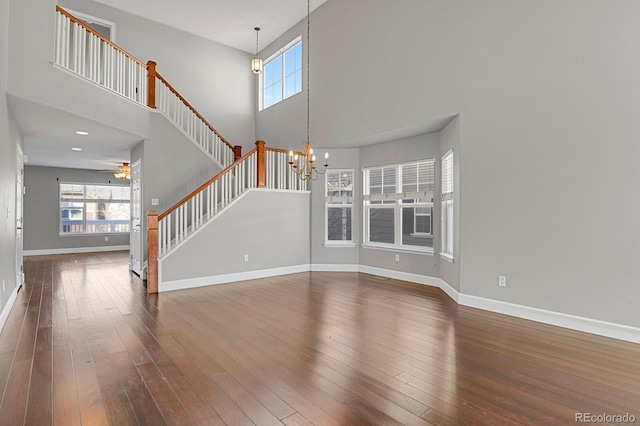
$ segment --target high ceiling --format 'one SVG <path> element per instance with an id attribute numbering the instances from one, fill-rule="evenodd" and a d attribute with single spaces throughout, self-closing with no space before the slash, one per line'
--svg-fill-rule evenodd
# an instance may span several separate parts
<path id="1" fill-rule="evenodd" d="M 307 15 L 307 2 L 302 0 L 183 0 L 178 2 L 173 0 L 95 0 L 101 3 L 191 33 L 251 53 L 255 53 L 255 36 L 254 27 L 261 27 L 260 36 L 260 48 L 266 46 Z M 311 0 L 310 5 L 312 12 L 327 0 Z"/>
<path id="2" fill-rule="evenodd" d="M 260 48 L 265 47 L 307 15 L 307 2 L 303 0 L 185 0 L 178 2 L 171 0 L 95 0 L 101 3 L 236 48 L 251 53 L 255 53 L 255 26 L 260 27 Z M 83 118 L 10 96 L 10 104 L 24 137 L 24 150 L 30 165 L 92 169 L 113 169 L 123 162 L 129 162 L 130 151 L 142 138 Z M 311 0 L 310 5 L 312 12 L 327 0 Z M 77 136 L 74 131 L 82 129 L 89 132 L 89 136 Z M 75 147 L 82 148 L 82 151 L 71 151 Z"/>

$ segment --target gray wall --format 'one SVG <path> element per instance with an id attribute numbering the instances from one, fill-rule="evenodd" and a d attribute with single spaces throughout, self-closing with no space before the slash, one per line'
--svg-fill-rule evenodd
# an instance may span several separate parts
<path id="1" fill-rule="evenodd" d="M 252 149 L 255 142 L 254 122 L 255 118 L 255 76 L 248 71 L 250 62 L 253 55 L 158 23 L 90 0 L 62 0 L 59 5 L 114 22 L 116 26 L 116 42 L 126 50 L 143 61 L 153 60 L 157 62 L 157 70 L 184 97 L 233 145 L 241 145 L 247 150 Z"/>
<path id="2" fill-rule="evenodd" d="M 162 261 L 162 280 L 167 281 L 214 276 L 226 274 L 310 264 L 310 239 L 309 235 L 310 201 L 308 193 L 278 192 L 263 190 L 252 190 L 222 213 L 198 233 L 191 238 L 178 250 L 168 255 Z M 249 254 L 249 262 L 244 262 L 244 254 Z"/>
<path id="3" fill-rule="evenodd" d="M 80 183 L 102 183 L 123 184 L 111 174 L 99 173 L 94 170 L 88 170 L 30 166 L 26 166 L 24 180 L 26 191 L 24 198 L 24 250 L 31 250 L 70 249 L 74 248 L 119 246 L 124 245 L 129 245 L 129 234 L 116 234 L 108 236 L 109 241 L 105 241 L 105 235 L 59 236 L 60 222 L 59 182 Z"/>
<path id="4" fill-rule="evenodd" d="M 359 165 L 359 149 L 318 149 L 318 158 L 323 158 L 325 151 L 330 154 L 330 169 L 354 169 L 354 201 L 352 223 L 352 234 L 355 247 L 325 247 L 325 229 L 326 225 L 325 218 L 325 176 L 323 175 L 311 183 L 311 264 L 334 264 L 357 265 L 359 261 L 359 256 L 361 236 L 361 195 L 362 175 Z"/>
<path id="5" fill-rule="evenodd" d="M 54 49 L 55 0 L 11 0 L 10 38 L 8 82 L 7 91 L 14 96 L 49 106 L 83 117 L 115 127 L 143 138 L 149 135 L 149 114 L 146 109 L 127 99 L 112 94 L 98 86 L 84 81 L 73 75 L 52 66 Z"/>
<path id="6" fill-rule="evenodd" d="M 9 0 L 0 0 L 0 142 L 0 213 L 0 242 L 0 279 L 5 281 L 6 292 L 2 293 L 0 287 L 0 313 L 4 310 L 11 293 L 16 284 L 15 261 L 16 244 L 15 231 L 15 205 L 16 201 L 15 186 L 16 145 L 12 137 L 10 113 L 6 99 L 7 64 L 8 48 Z M 8 210 L 9 214 L 5 214 Z"/>
<path id="7" fill-rule="evenodd" d="M 640 39 L 640 3 L 623 0 L 574 0 L 537 2 L 489 0 L 483 2 L 406 0 L 398 3 L 381 0 L 354 0 L 347 2 L 327 1 L 312 15 L 312 132 L 320 147 L 333 146 L 370 135 L 428 124 L 440 117 L 460 114 L 462 125 L 460 135 L 460 229 L 461 241 L 460 290 L 465 294 L 638 327 L 640 256 L 640 199 L 636 196 L 640 172 L 638 167 L 640 127 L 640 60 L 634 40 Z M 304 96 L 298 96 L 257 115 L 257 135 L 269 141 L 293 138 L 288 130 L 304 133 Z M 281 38 L 285 41 L 302 32 L 300 23 Z M 497 287 L 497 275 L 507 276 L 507 288 Z M 361 254 L 361 263 L 370 262 Z"/>
<path id="8" fill-rule="evenodd" d="M 142 222 L 143 238 L 146 238 L 147 212 L 154 211 L 161 214 L 201 185 L 221 171 L 221 167 L 204 154 L 202 150 L 191 141 L 161 114 L 151 114 L 151 138 L 144 141 L 132 150 L 131 159 L 132 163 L 139 159 L 142 159 L 142 204 L 143 218 Z M 147 242 L 143 239 L 143 260 L 147 259 Z M 158 199 L 159 203 L 156 207 L 151 204 L 152 199 Z"/>

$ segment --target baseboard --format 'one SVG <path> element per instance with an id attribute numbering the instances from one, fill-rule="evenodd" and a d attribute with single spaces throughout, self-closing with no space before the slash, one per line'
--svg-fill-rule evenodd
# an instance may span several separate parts
<path id="1" fill-rule="evenodd" d="M 353 264 L 311 264 L 310 269 L 311 271 L 322 272 L 359 272 L 359 265 Z"/>
<path id="2" fill-rule="evenodd" d="M 115 246 L 109 246 L 87 247 L 66 248 L 52 249 L 24 250 L 23 253 L 24 256 L 46 255 L 57 254 L 64 254 L 87 253 L 97 252 L 120 251 L 125 251 L 129 250 L 130 246 L 128 245 L 119 245 Z"/>
<path id="3" fill-rule="evenodd" d="M 640 343 L 640 328 L 634 327 L 567 314 L 500 301 L 470 295 L 460 294 L 458 303 L 462 305 L 534 321 L 538 322 L 593 334 L 636 343 Z"/>
<path id="4" fill-rule="evenodd" d="M 17 298 L 19 287 L 15 287 L 12 292 L 5 306 L 0 314 L 0 332 L 2 332 L 4 326 L 7 320 L 13 306 Z"/>
<path id="5" fill-rule="evenodd" d="M 386 269 L 364 265 L 359 265 L 358 272 L 381 276 L 394 279 L 436 287 L 441 287 L 442 280 L 439 278 L 423 275 L 393 270 Z"/>
<path id="6" fill-rule="evenodd" d="M 311 269 L 309 264 L 304 264 L 292 266 L 284 267 L 260 270 L 235 273 L 213 276 L 163 282 L 161 280 L 162 273 L 159 267 L 159 276 L 158 291 L 161 292 L 178 290 L 220 284 L 230 283 L 235 282 L 277 276 L 303 272 L 307 272 Z"/>

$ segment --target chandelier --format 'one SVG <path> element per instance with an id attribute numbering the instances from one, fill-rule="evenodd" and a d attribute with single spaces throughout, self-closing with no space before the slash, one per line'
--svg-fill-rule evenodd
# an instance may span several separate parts
<path id="1" fill-rule="evenodd" d="M 310 65 L 310 0 L 308 0 L 307 17 L 307 108 L 306 115 L 307 123 L 307 137 L 305 142 L 303 142 L 304 151 L 300 156 L 291 150 L 289 153 L 289 163 L 292 169 L 301 180 L 316 180 L 320 174 L 324 174 L 329 164 L 328 160 L 329 154 L 327 153 L 324 154 L 324 169 L 319 172 L 316 166 L 316 158 L 313 152 L 313 146 L 315 142 L 311 141 L 310 136 Z"/>
<path id="2" fill-rule="evenodd" d="M 251 62 L 252 72 L 255 74 L 261 74 L 263 70 L 263 63 L 261 59 L 258 54 L 258 36 L 260 29 L 260 27 L 255 27 L 254 29 L 256 32 L 256 53 L 254 57 Z"/>

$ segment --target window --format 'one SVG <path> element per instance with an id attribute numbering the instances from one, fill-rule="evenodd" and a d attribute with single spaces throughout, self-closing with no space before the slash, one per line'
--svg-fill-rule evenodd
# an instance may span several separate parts
<path id="1" fill-rule="evenodd" d="M 415 162 L 367 168 L 363 170 L 364 186 L 364 246 L 433 252 L 432 216 L 434 184 L 434 169 L 435 159 L 428 159 Z"/>
<path id="2" fill-rule="evenodd" d="M 104 233 L 124 233 L 129 232 L 130 220 L 130 187 L 101 184 L 88 184 L 60 183 L 60 235 L 69 235 Z"/>
<path id="3" fill-rule="evenodd" d="M 442 158 L 442 212 L 441 216 L 442 236 L 442 244 L 441 255 L 453 261 L 453 214 L 454 176 L 453 151 L 449 150 Z"/>
<path id="4" fill-rule="evenodd" d="M 326 228 L 326 245 L 353 245 L 353 240 L 352 218 L 353 208 L 353 194 L 354 170 L 335 170 L 329 169 L 325 175 L 325 206 Z"/>
<path id="5" fill-rule="evenodd" d="M 265 61 L 264 70 L 261 76 L 260 83 L 261 103 L 260 110 L 267 108 L 289 97 L 301 92 L 302 88 L 302 42 L 300 36 L 274 55 L 269 58 Z"/>

